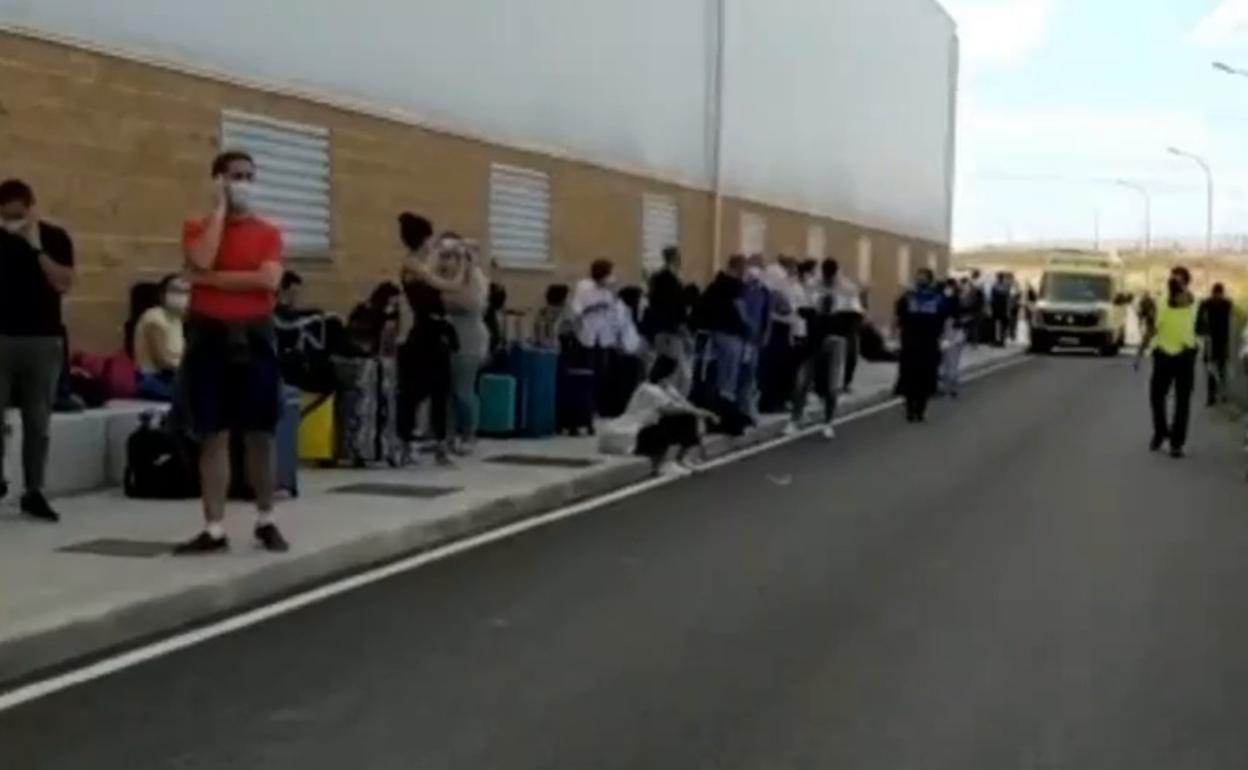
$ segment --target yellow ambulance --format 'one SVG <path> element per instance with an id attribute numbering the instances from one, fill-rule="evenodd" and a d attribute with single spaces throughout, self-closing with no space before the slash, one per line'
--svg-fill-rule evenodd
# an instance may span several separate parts
<path id="1" fill-rule="evenodd" d="M 1094 349 L 1106 356 L 1116 356 L 1126 342 L 1127 326 L 1132 297 L 1126 290 L 1126 271 L 1123 261 L 1115 254 L 1068 251 L 1051 253 L 1046 263 L 1036 302 L 1030 313 L 1030 344 L 1032 353 L 1047 353 L 1058 347 Z"/>

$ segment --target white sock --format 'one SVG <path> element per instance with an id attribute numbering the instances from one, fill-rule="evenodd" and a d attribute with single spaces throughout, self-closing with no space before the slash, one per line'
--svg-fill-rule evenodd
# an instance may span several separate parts
<path id="1" fill-rule="evenodd" d="M 272 511 L 262 511 L 258 513 L 257 522 L 257 527 L 262 527 L 272 525 L 274 524 L 274 516 Z"/>
<path id="2" fill-rule="evenodd" d="M 226 537 L 226 531 L 222 524 L 218 522 L 207 524 L 206 530 L 207 534 L 217 541 Z"/>

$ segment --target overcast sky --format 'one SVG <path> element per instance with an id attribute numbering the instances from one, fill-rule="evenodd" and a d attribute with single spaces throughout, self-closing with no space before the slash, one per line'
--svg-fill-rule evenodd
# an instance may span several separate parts
<path id="1" fill-rule="evenodd" d="M 1195 165 L 1164 153 L 1170 144 L 1208 157 L 1218 183 L 1215 216 L 1219 233 L 1248 233 L 1248 80 L 1214 72 L 1210 64 L 1215 58 L 1248 68 L 1248 0 L 942 0 L 959 23 L 962 51 L 958 186 L 954 238 L 957 245 L 1056 238 L 1091 238 L 1098 218 L 1104 238 L 1139 238 L 1144 225 L 1141 195 L 1112 185 L 1110 179 L 1123 178 L 1146 184 L 1154 193 L 1154 230 L 1164 237 L 1204 237 L 1204 177 Z"/>

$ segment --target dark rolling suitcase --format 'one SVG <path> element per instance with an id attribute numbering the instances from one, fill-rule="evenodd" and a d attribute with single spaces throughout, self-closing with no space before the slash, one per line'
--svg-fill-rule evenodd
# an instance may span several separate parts
<path id="1" fill-rule="evenodd" d="M 558 432 L 578 435 L 583 431 L 592 436 L 595 431 L 594 421 L 596 413 L 595 384 L 595 375 L 592 369 L 580 368 L 568 368 L 561 372 L 557 392 Z"/>

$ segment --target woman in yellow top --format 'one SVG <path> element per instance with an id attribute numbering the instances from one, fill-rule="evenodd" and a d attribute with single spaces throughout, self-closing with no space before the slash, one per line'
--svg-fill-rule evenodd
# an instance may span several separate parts
<path id="1" fill-rule="evenodd" d="M 185 345 L 183 324 L 189 300 L 189 286 L 180 276 L 172 275 L 164 278 L 159 284 L 157 304 L 144 312 L 136 324 L 134 334 L 134 358 L 138 376 L 138 394 L 143 399 L 157 401 L 172 401 L 175 376 L 180 365 Z"/>
<path id="2" fill-rule="evenodd" d="M 1194 388 L 1197 357 L 1197 325 L 1198 307 L 1189 289 L 1191 279 L 1190 272 L 1185 267 L 1177 267 L 1172 271 L 1168 284 L 1168 299 L 1157 310 L 1154 324 L 1148 329 L 1143 345 L 1153 349 L 1153 369 L 1150 387 L 1150 399 L 1154 430 L 1150 449 L 1157 452 L 1168 440 L 1172 457 L 1181 458 L 1184 454 L 1190 417 L 1190 404 Z M 1175 406 L 1173 419 L 1168 419 L 1167 400 L 1172 387 L 1175 392 Z"/>

